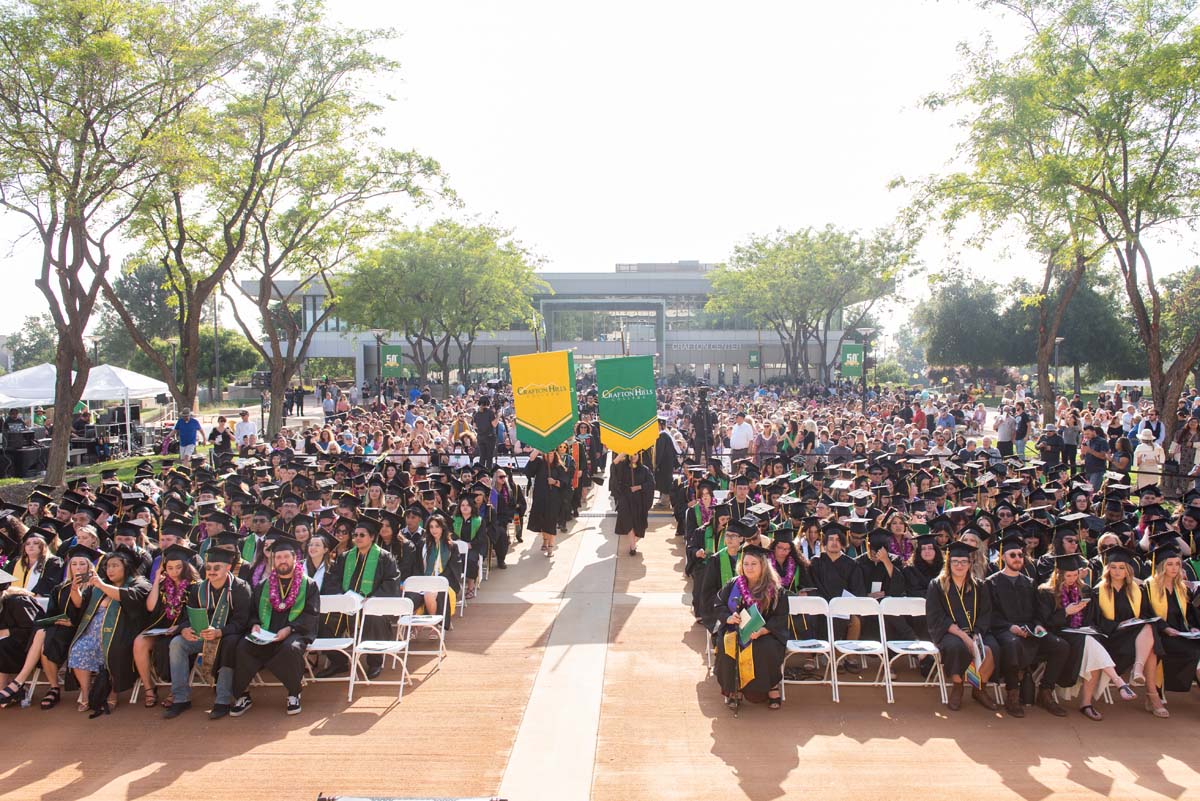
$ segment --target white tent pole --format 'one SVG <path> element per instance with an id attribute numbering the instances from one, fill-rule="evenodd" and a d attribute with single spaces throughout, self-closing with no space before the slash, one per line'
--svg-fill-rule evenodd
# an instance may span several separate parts
<path id="1" fill-rule="evenodd" d="M 129 394 L 126 388 L 124 400 L 126 436 L 126 447 L 128 453 L 132 453 L 132 442 L 130 434 L 131 431 Z"/>

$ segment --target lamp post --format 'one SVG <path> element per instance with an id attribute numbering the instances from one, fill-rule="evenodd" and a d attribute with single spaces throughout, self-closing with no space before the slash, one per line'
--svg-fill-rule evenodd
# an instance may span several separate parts
<path id="1" fill-rule="evenodd" d="M 1061 378 L 1059 368 L 1059 347 L 1065 338 L 1060 336 L 1055 338 L 1055 382 L 1056 388 L 1061 385 Z"/>
<path id="2" fill-rule="evenodd" d="M 867 405 L 867 378 L 866 365 L 869 343 L 869 338 L 877 329 L 873 327 L 861 327 L 856 329 L 857 333 L 862 337 L 863 351 L 863 355 L 861 368 L 862 388 L 862 403 L 864 416 L 866 415 Z"/>
<path id="3" fill-rule="evenodd" d="M 382 409 L 382 357 L 383 337 L 387 335 L 389 331 L 382 329 L 371 329 L 371 333 L 375 337 L 377 345 L 377 396 L 379 405 Z"/>

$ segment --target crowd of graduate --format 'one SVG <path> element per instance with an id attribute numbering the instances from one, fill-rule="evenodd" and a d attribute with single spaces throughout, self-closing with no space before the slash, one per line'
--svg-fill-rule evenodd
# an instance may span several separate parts
<path id="1" fill-rule="evenodd" d="M 705 410 L 687 393 L 677 392 L 667 404 L 656 467 L 676 471 L 668 492 L 685 550 L 696 622 L 710 631 L 717 678 L 731 704 L 745 697 L 780 709 L 783 665 L 789 641 L 830 638 L 825 617 L 789 614 L 789 596 L 924 598 L 925 616 L 886 618 L 887 639 L 935 643 L 949 688 L 948 707 L 958 711 L 966 694 L 986 708 L 1022 718 L 1031 705 L 1061 717 L 1070 698 L 1091 721 L 1104 718 L 1094 702 L 1109 686 L 1122 700 L 1137 700 L 1155 717 L 1168 717 L 1168 693 L 1190 693 L 1200 660 L 1198 598 L 1200 491 L 1176 480 L 1182 494 L 1168 501 L 1157 484 L 1121 470 L 1086 471 L 1063 461 L 1061 447 L 1048 459 L 1032 459 L 1022 449 L 1006 457 L 974 435 L 959 449 L 944 446 L 964 436 L 970 424 L 956 425 L 952 416 L 917 424 L 897 412 L 922 405 L 900 394 L 872 394 L 864 416 L 860 398 L 748 392 L 713 394 Z M 806 449 L 804 433 L 767 455 L 742 454 L 730 466 L 707 452 L 747 419 L 770 422 L 780 430 L 813 434 Z M 833 618 L 835 639 L 880 639 L 877 617 Z M 821 664 L 788 662 L 791 679 L 824 675 Z M 765 623 L 743 645 L 737 633 L 752 609 Z M 933 658 L 919 661 L 920 680 L 935 675 Z M 842 447 L 815 453 L 810 443 L 819 437 Z M 840 667 L 858 674 L 866 665 L 853 656 Z M 955 400 L 938 398 L 944 411 Z"/>
<path id="2" fill-rule="evenodd" d="M 344 676 L 353 668 L 343 653 L 307 651 L 316 638 L 354 637 L 351 616 L 322 612 L 322 596 L 409 597 L 417 614 L 442 615 L 452 630 L 460 600 L 473 598 L 486 565 L 504 569 L 510 542 L 528 533 L 542 537 L 542 554 L 552 557 L 555 537 L 577 513 L 590 483 L 590 425 L 550 454 L 505 446 L 496 386 L 443 401 L 378 402 L 332 423 L 377 441 L 411 438 L 412 429 L 449 431 L 463 419 L 484 452 L 463 459 L 451 452 L 323 452 L 311 448 L 312 436 L 281 437 L 256 457 L 240 457 L 229 449 L 138 466 L 131 481 L 105 470 L 94 487 L 81 478 L 63 488 L 39 485 L 23 506 L 5 504 L 0 514 L 0 683 L 0 707 L 13 707 L 31 698 L 48 711 L 69 697 L 80 712 L 109 713 L 140 679 L 143 704 L 175 718 L 191 707 L 195 675 L 216 688 L 209 717 L 241 716 L 251 708 L 254 677 L 265 669 L 285 687 L 287 714 L 300 712 L 302 688 L 308 679 Z M 449 593 L 405 593 L 406 582 L 413 576 L 445 577 Z M 387 639 L 395 635 L 392 618 L 365 617 L 363 638 Z M 363 675 L 374 679 L 386 668 L 381 655 L 363 658 Z M 441 639 L 436 627 L 413 635 Z"/>

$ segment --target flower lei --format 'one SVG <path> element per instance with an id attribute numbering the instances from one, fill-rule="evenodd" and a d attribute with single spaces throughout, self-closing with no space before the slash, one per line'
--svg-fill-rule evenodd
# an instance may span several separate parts
<path id="1" fill-rule="evenodd" d="M 1060 601 L 1064 609 L 1069 605 L 1076 603 L 1080 600 L 1081 594 L 1078 585 L 1074 585 L 1070 587 L 1063 587 L 1060 592 Z M 1072 627 L 1078 627 L 1082 625 L 1083 612 L 1079 612 L 1072 615 L 1068 616 L 1068 624 Z"/>
<path id="2" fill-rule="evenodd" d="M 161 592 L 167 620 L 173 623 L 177 620 L 185 602 L 188 587 L 188 583 L 184 581 L 176 581 L 169 576 L 165 576 Z"/>
<path id="3" fill-rule="evenodd" d="M 785 560 L 787 564 L 786 572 L 781 577 L 781 585 L 785 588 L 790 587 L 795 576 L 797 568 L 797 562 L 795 558 L 790 557 Z"/>
<path id="4" fill-rule="evenodd" d="M 763 611 L 763 606 L 761 601 L 755 601 L 751 593 L 748 581 L 746 580 L 745 576 L 739 576 L 734 580 L 741 596 L 744 600 L 751 601 L 759 608 L 760 612 Z M 762 601 L 768 601 L 773 602 L 774 592 L 773 588 L 769 588 L 767 594 Z"/>
<path id="5" fill-rule="evenodd" d="M 290 610 L 294 604 L 305 578 L 298 572 L 293 574 L 291 586 L 286 598 L 280 598 L 280 578 L 273 570 L 268 579 L 269 598 L 273 611 L 280 612 Z"/>
<path id="6" fill-rule="evenodd" d="M 701 525 L 704 526 L 708 525 L 712 518 L 714 506 L 711 504 L 707 506 L 700 502 L 701 518 Z"/>

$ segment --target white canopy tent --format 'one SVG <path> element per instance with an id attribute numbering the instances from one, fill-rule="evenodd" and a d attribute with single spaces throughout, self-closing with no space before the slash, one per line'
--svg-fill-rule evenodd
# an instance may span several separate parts
<path id="1" fill-rule="evenodd" d="M 126 443 L 132 442 L 129 403 L 131 399 L 151 397 L 169 392 L 164 382 L 138 373 L 111 365 L 100 365 L 90 371 L 82 399 L 86 401 L 124 401 Z M 0 408 L 9 408 L 49 404 L 54 401 L 55 391 L 56 367 L 47 363 L 24 369 L 0 377 Z"/>

